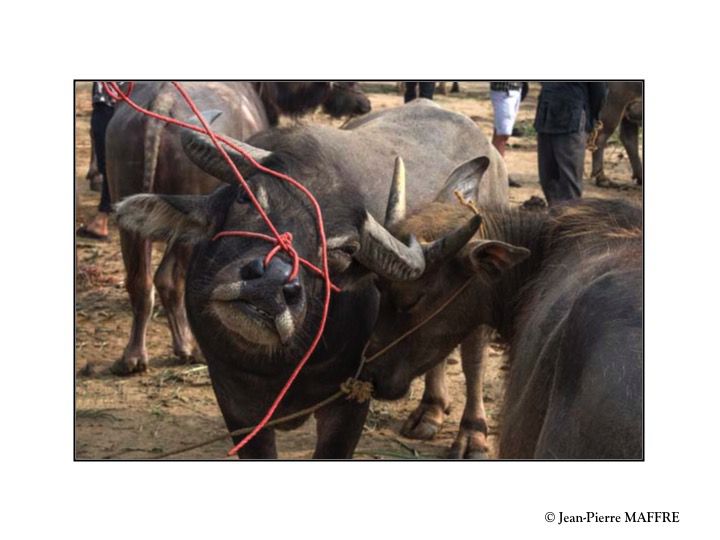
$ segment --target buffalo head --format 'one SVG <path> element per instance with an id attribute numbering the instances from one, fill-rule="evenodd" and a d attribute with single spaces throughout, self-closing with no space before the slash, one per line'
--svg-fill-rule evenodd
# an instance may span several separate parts
<path id="1" fill-rule="evenodd" d="M 323 111 L 335 118 L 340 118 L 344 116 L 352 116 L 365 114 L 371 111 L 371 105 L 367 96 L 365 95 L 357 82 L 332 82 L 330 92 L 323 104 Z"/>
<path id="2" fill-rule="evenodd" d="M 229 168 L 206 136 L 187 131 L 182 138 L 184 150 L 195 164 L 227 184 L 206 196 L 141 194 L 126 199 L 117 205 L 117 219 L 121 228 L 157 240 L 194 243 L 195 247 L 187 276 L 186 304 L 193 331 L 204 351 L 218 340 L 225 343 L 225 350 L 257 352 L 259 356 L 287 352 L 290 356 L 307 347 L 318 325 L 323 295 L 323 280 L 301 265 L 298 275 L 291 280 L 292 260 L 282 251 L 267 261 L 272 244 L 259 239 L 240 236 L 226 236 L 214 239 L 220 232 L 237 230 L 269 234 L 268 228 Z M 324 212 L 330 272 L 334 283 L 349 289 L 366 275 L 374 274 L 390 281 L 414 280 L 425 270 L 424 251 L 412 236 L 403 244 L 365 210 L 361 197 L 353 196 L 354 185 L 348 182 L 342 193 L 329 192 L 320 173 L 287 157 L 235 141 L 258 161 L 271 168 L 299 178 L 316 195 Z M 228 149 L 231 158 L 243 174 L 260 204 L 280 233 L 290 232 L 294 235 L 293 245 L 300 256 L 321 268 L 321 258 L 314 210 L 302 193 L 284 182 L 251 167 L 240 153 Z"/>
<path id="3" fill-rule="evenodd" d="M 373 382 L 376 397 L 383 399 L 398 399 L 406 393 L 413 379 L 440 363 L 459 343 L 481 324 L 490 322 L 497 278 L 529 255 L 529 250 L 498 241 L 484 239 L 479 232 L 481 217 L 468 207 L 448 202 L 453 186 L 461 186 L 469 173 L 482 175 L 489 164 L 488 158 L 481 157 L 461 165 L 451 175 L 437 200 L 410 217 L 397 216 L 390 229 L 400 238 L 415 234 L 420 239 L 426 263 L 424 273 L 413 281 L 399 281 L 380 278 L 377 283 L 381 293 L 380 311 L 365 355 L 372 360 L 365 365 L 363 377 Z M 421 323 L 422 327 L 383 352 L 386 346 Z M 462 292 L 437 314 L 439 308 L 458 291 Z M 467 287 L 460 290 L 470 280 Z"/>

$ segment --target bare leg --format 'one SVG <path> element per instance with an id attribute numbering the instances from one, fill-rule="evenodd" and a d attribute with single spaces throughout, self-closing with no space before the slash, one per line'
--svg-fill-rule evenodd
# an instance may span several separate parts
<path id="1" fill-rule="evenodd" d="M 109 233 L 109 229 L 108 225 L 109 221 L 109 214 L 99 211 L 85 227 L 88 230 L 98 235 L 103 236 L 107 236 Z"/>
<path id="2" fill-rule="evenodd" d="M 497 149 L 501 156 L 505 157 L 505 151 L 507 143 L 509 139 L 509 135 L 498 135 L 494 131 L 492 141 L 493 146 Z"/>
<path id="3" fill-rule="evenodd" d="M 445 373 L 447 360 L 445 360 L 425 374 L 425 388 L 421 402 L 418 406 L 410 415 L 401 428 L 401 434 L 408 438 L 424 440 L 432 439 L 439 431 L 450 409 L 451 402 L 449 395 Z"/>
<path id="4" fill-rule="evenodd" d="M 191 250 L 189 246 L 177 244 L 167 249 L 155 275 L 154 283 L 166 312 L 172 336 L 173 350 L 176 356 L 182 360 L 192 362 L 197 356 L 193 337 L 187 319 L 184 302 L 185 278 Z"/>
<path id="5" fill-rule="evenodd" d="M 466 380 L 466 402 L 458 435 L 449 452 L 449 457 L 457 459 L 486 459 L 488 447 L 487 440 L 488 430 L 483 397 L 483 384 L 485 360 L 489 335 L 489 329 L 481 328 L 463 341 L 461 347 L 463 372 Z"/>
<path id="6" fill-rule="evenodd" d="M 315 415 L 317 423 L 317 440 L 313 459 L 352 459 L 354 451 L 361 436 L 366 417 L 369 409 L 370 401 L 362 403 L 341 398 L 316 411 Z"/>
<path id="7" fill-rule="evenodd" d="M 151 262 L 152 243 L 148 240 L 142 239 L 136 234 L 121 230 L 120 235 L 121 245 L 126 272 L 126 286 L 130 299 L 133 315 L 133 320 L 130 338 L 122 357 L 113 364 L 111 371 L 120 375 L 124 375 L 147 370 L 147 353 L 145 341 L 147 326 L 152 311 L 153 301 Z"/>

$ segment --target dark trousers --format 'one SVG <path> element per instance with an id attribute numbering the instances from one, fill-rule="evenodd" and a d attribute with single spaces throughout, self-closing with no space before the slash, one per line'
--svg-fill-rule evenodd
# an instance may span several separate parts
<path id="1" fill-rule="evenodd" d="M 582 194 L 582 184 L 586 134 L 581 132 L 562 134 L 554 134 L 538 133 L 537 140 L 538 164 L 540 183 L 547 201 L 551 204 L 562 201 L 580 198 Z"/>
<path id="2" fill-rule="evenodd" d="M 405 87 L 404 102 L 406 103 L 415 99 L 418 97 L 417 93 L 418 85 L 419 87 L 420 97 L 429 99 L 433 99 L 433 96 L 435 88 L 435 82 L 413 82 L 405 81 Z"/>
<path id="3" fill-rule="evenodd" d="M 107 127 L 114 112 L 114 108 L 102 103 L 94 103 L 91 118 L 91 127 L 98 167 L 98 171 L 102 174 L 102 186 L 100 203 L 98 207 L 99 212 L 110 213 L 112 209 L 106 172 L 105 145 L 105 136 Z"/>

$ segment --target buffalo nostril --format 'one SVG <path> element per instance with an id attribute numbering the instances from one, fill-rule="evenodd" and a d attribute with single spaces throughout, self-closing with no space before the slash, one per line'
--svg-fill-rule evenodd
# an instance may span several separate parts
<path id="1" fill-rule="evenodd" d="M 258 258 L 251 261 L 247 264 L 241 269 L 240 274 L 241 279 L 245 280 L 249 280 L 256 279 L 263 276 L 265 271 L 264 266 L 262 259 Z"/>
<path id="2" fill-rule="evenodd" d="M 288 304 L 295 304 L 300 300 L 302 291 L 302 286 L 297 278 L 283 285 L 283 294 L 285 299 Z"/>

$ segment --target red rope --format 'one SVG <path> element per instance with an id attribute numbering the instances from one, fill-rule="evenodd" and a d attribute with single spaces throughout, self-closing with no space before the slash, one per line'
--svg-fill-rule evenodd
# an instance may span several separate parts
<path id="1" fill-rule="evenodd" d="M 150 111 L 140 106 L 129 98 L 135 84 L 130 82 L 127 95 L 115 82 L 104 82 L 105 89 L 112 98 L 126 103 L 135 110 L 158 120 L 208 135 L 233 172 L 248 195 L 252 203 L 274 236 L 246 231 L 222 231 L 213 237 L 213 241 L 228 236 L 240 236 L 261 239 L 275 244 L 265 257 L 264 264 L 267 265 L 274 256 L 282 250 L 290 256 L 293 262 L 293 270 L 288 279 L 292 280 L 298 275 L 300 263 L 323 278 L 325 290 L 322 316 L 318 330 L 308 350 L 298 363 L 283 387 L 260 422 L 234 447 L 227 454 L 234 455 L 243 447 L 267 424 L 294 381 L 316 348 L 324 330 L 328 315 L 331 291 L 340 291 L 330 280 L 327 255 L 327 244 L 321 208 L 311 192 L 291 177 L 265 167 L 253 159 L 247 152 L 224 137 L 212 131 L 210 126 L 180 83 L 172 82 L 175 87 L 201 123 L 200 127 Z M 258 170 L 291 184 L 306 196 L 314 208 L 317 218 L 318 235 L 320 239 L 321 249 L 322 269 L 318 268 L 305 259 L 301 258 L 292 245 L 292 236 L 290 232 L 281 233 L 276 229 L 236 166 L 227 153 L 222 144 L 226 145 L 239 153 Z"/>

